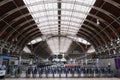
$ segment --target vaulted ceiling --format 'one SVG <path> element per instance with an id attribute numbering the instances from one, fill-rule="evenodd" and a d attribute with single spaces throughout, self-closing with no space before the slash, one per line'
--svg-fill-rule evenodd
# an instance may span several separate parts
<path id="1" fill-rule="evenodd" d="M 17 39 L 17 40 L 16 44 L 23 48 L 26 45 L 31 41 L 41 36 L 43 40 L 31 46 L 35 47 L 34 48 L 33 52 L 37 53 L 41 52 L 44 57 L 51 54 L 52 53 L 51 48 L 49 45 L 53 42 L 57 42 L 56 44 L 60 45 L 60 40 L 63 46 L 66 45 L 67 47 L 68 43 L 67 42 L 71 43 L 69 44 L 70 48 L 66 50 L 70 50 L 73 45 L 77 45 L 80 48 L 81 52 L 83 47 L 84 49 L 86 44 L 82 44 L 75 40 L 73 40 L 69 41 L 68 37 L 78 37 L 86 40 L 87 41 L 96 48 L 97 47 L 106 44 L 106 43 L 111 41 L 111 39 L 115 39 L 119 38 L 120 26 L 120 1 L 118 0 L 0 0 L 0 38 L 5 40 L 6 41 L 12 41 L 13 39 Z M 54 48 L 63 50 L 63 49 L 56 45 L 59 48 L 54 47 Z M 35 9 L 34 5 L 37 5 L 38 9 Z M 66 42 L 62 43 L 63 40 L 66 40 Z M 51 39 L 53 40 L 50 42 L 50 38 Z M 46 37 L 45 40 L 43 38 Z M 38 14 L 36 15 L 33 14 Z"/>

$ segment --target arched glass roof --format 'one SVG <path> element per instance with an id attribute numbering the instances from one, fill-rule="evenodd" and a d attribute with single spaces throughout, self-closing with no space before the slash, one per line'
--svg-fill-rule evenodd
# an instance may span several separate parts
<path id="1" fill-rule="evenodd" d="M 42 33 L 44 35 L 50 35 L 48 34 L 55 35 L 66 35 L 70 34 L 74 36 L 76 36 L 76 35 L 81 27 L 82 24 L 89 13 L 89 12 L 91 9 L 96 0 L 23 0 L 25 3 L 32 16 L 36 23 L 39 29 Z M 68 40 L 70 39 L 56 37 L 56 38 L 51 39 L 47 41 L 47 42 L 50 47 L 52 51 L 56 50 L 55 52 L 61 51 L 65 52 L 67 49 L 70 45 L 71 43 L 72 42 Z M 62 45 L 64 43 L 60 43 L 61 39 L 62 41 L 63 39 L 67 40 L 67 43 L 66 43 L 68 46 Z M 66 50 L 62 50 L 62 49 L 56 47 L 63 47 L 65 46 L 66 48 Z M 57 45 L 54 46 L 52 42 L 54 42 L 55 40 Z M 55 46 L 56 49 L 54 49 Z"/>

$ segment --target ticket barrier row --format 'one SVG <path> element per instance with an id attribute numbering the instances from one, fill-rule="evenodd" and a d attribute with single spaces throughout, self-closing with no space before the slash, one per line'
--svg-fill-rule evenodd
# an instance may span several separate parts
<path id="1" fill-rule="evenodd" d="M 87 77 L 85 78 L 92 77 L 90 78 L 97 77 L 113 77 L 113 75 L 114 75 L 112 70 L 106 67 L 107 68 L 40 68 L 29 72 L 28 70 L 26 73 L 26 77 L 29 78 L 29 77 L 38 78 L 38 77 L 41 78 L 46 78 L 50 77 L 53 78 L 57 77 L 62 78 L 62 77 L 71 78 L 76 78 L 74 77 L 79 78 L 83 78 Z"/>

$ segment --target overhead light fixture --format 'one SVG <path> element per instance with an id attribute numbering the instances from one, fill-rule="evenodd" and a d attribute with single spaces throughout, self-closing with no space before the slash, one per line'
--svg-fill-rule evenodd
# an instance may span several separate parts
<path id="1" fill-rule="evenodd" d="M 98 26 L 100 23 L 98 18 L 97 21 Z"/>

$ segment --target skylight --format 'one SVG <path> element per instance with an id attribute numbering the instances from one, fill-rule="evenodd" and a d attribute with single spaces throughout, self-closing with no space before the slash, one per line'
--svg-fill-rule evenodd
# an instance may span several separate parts
<path id="1" fill-rule="evenodd" d="M 81 27 L 81 26 L 83 23 L 88 14 L 96 0 L 23 0 L 32 16 L 38 26 L 38 27 L 44 36 L 45 35 L 50 35 L 48 34 L 55 35 L 68 35 L 68 34 L 76 36 L 76 35 Z M 55 39 L 57 40 L 55 41 L 59 43 L 57 47 L 58 47 L 59 46 L 60 48 L 60 44 L 59 41 L 56 41 L 60 39 Z M 54 46 L 51 43 L 47 42 L 49 46 Z M 58 49 L 56 52 L 61 50 Z M 51 48 L 52 50 L 53 52 L 53 48 Z M 54 48 L 56 46 L 55 44 Z M 69 45 L 71 44 L 70 42 Z M 34 40 L 33 42 L 35 42 Z"/>
<path id="2" fill-rule="evenodd" d="M 53 52 L 53 54 L 59 54 L 60 52 L 63 53 L 67 52 L 67 51 L 69 47 L 72 42 L 73 41 L 68 38 L 62 37 L 55 37 L 50 39 L 47 41 L 47 42 L 50 48 Z"/>
<path id="3" fill-rule="evenodd" d="M 67 37 L 70 38 L 74 41 L 82 43 L 86 45 L 90 45 L 90 43 L 84 39 L 76 36 L 77 37 L 69 36 Z"/>
<path id="4" fill-rule="evenodd" d="M 88 49 L 87 53 L 91 53 L 95 52 L 95 50 L 93 46 L 92 46 Z"/>
<path id="5" fill-rule="evenodd" d="M 26 45 L 23 49 L 23 51 L 27 53 L 31 53 L 31 51 Z"/>
<path id="6" fill-rule="evenodd" d="M 28 45 L 37 43 L 43 40 L 42 39 L 41 37 L 40 37 L 37 38 L 28 43 Z"/>

